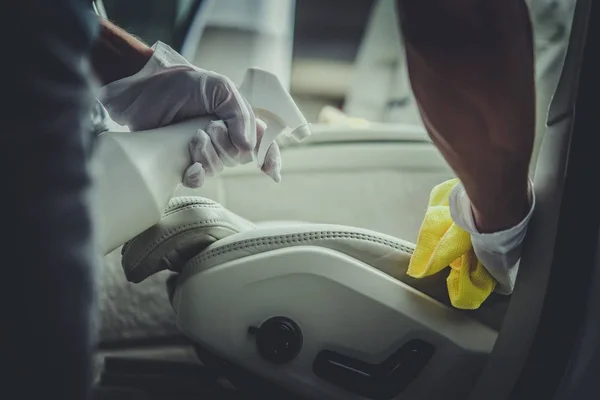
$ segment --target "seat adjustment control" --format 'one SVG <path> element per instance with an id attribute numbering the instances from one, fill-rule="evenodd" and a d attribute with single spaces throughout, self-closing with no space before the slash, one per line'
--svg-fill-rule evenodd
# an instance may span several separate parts
<path id="1" fill-rule="evenodd" d="M 386 400 L 395 397 L 405 390 L 424 368 L 435 352 L 434 346 L 420 339 L 413 339 L 408 342 L 387 359 L 379 364 L 370 364 L 332 351 L 326 350 L 319 352 L 313 364 L 313 372 L 321 378 L 335 385 L 367 398 L 377 400 Z"/>
<path id="2" fill-rule="evenodd" d="M 293 360 L 298 354 L 302 348 L 303 340 L 302 332 L 298 325 L 291 319 L 284 317 L 273 317 L 264 322 L 260 327 L 251 327 L 248 329 L 249 333 L 255 336 L 256 343 L 258 351 L 262 358 L 274 364 L 284 364 Z"/>

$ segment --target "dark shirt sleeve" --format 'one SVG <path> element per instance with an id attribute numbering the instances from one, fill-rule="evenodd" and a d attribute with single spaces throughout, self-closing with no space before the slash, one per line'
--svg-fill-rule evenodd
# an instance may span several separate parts
<path id="1" fill-rule="evenodd" d="M 96 254 L 93 242 L 93 227 L 89 203 L 90 175 L 88 167 L 92 144 L 90 113 L 93 102 L 90 79 L 89 53 L 97 28 L 90 0 L 23 0 L 2 2 L 0 16 L 4 30 L 8 27 L 13 34 L 3 36 L 2 111 L 0 140 L 1 208 L 3 215 L 4 231 L 0 244 L 3 266 L 2 317 L 1 398 L 26 399 L 86 399 L 89 395 L 91 379 L 91 360 L 95 339 L 95 295 L 94 290 Z"/>

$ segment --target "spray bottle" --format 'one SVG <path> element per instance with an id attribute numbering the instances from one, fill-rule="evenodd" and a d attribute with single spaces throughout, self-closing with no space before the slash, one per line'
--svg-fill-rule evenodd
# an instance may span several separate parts
<path id="1" fill-rule="evenodd" d="M 101 249 L 105 255 L 160 221 L 164 210 L 181 181 L 184 171 L 190 164 L 188 145 L 197 130 L 205 128 L 214 118 L 206 116 L 151 130 L 132 132 L 105 132 L 98 137 L 94 160 L 95 178 L 95 202 L 94 207 Z M 267 127 L 256 154 L 259 167 L 263 164 L 269 145 L 281 134 L 288 134 L 299 142 L 310 135 L 310 126 L 289 94 L 275 75 L 264 70 L 252 68 L 247 71 L 240 89 L 252 107 L 256 116 L 266 122 Z"/>

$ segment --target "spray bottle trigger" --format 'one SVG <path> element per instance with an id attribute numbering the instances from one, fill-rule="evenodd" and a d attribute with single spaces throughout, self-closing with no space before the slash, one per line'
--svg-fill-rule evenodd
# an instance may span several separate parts
<path id="1" fill-rule="evenodd" d="M 266 125 L 266 129 L 259 144 L 256 156 L 256 160 L 260 169 L 262 167 L 265 161 L 267 153 L 271 145 L 278 136 L 285 132 L 288 128 L 282 120 L 273 114 L 261 109 L 254 109 L 255 116 L 264 121 Z"/>

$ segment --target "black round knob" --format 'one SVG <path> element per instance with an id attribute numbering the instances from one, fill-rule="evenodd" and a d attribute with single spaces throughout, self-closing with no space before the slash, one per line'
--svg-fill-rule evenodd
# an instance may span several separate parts
<path id="1" fill-rule="evenodd" d="M 261 357 L 270 362 L 276 364 L 283 364 L 292 361 L 298 354 L 302 348 L 303 340 L 301 329 L 293 320 L 285 317 L 273 317 L 264 322 L 259 328 L 250 327 L 249 332 L 255 335 L 257 348 Z"/>

